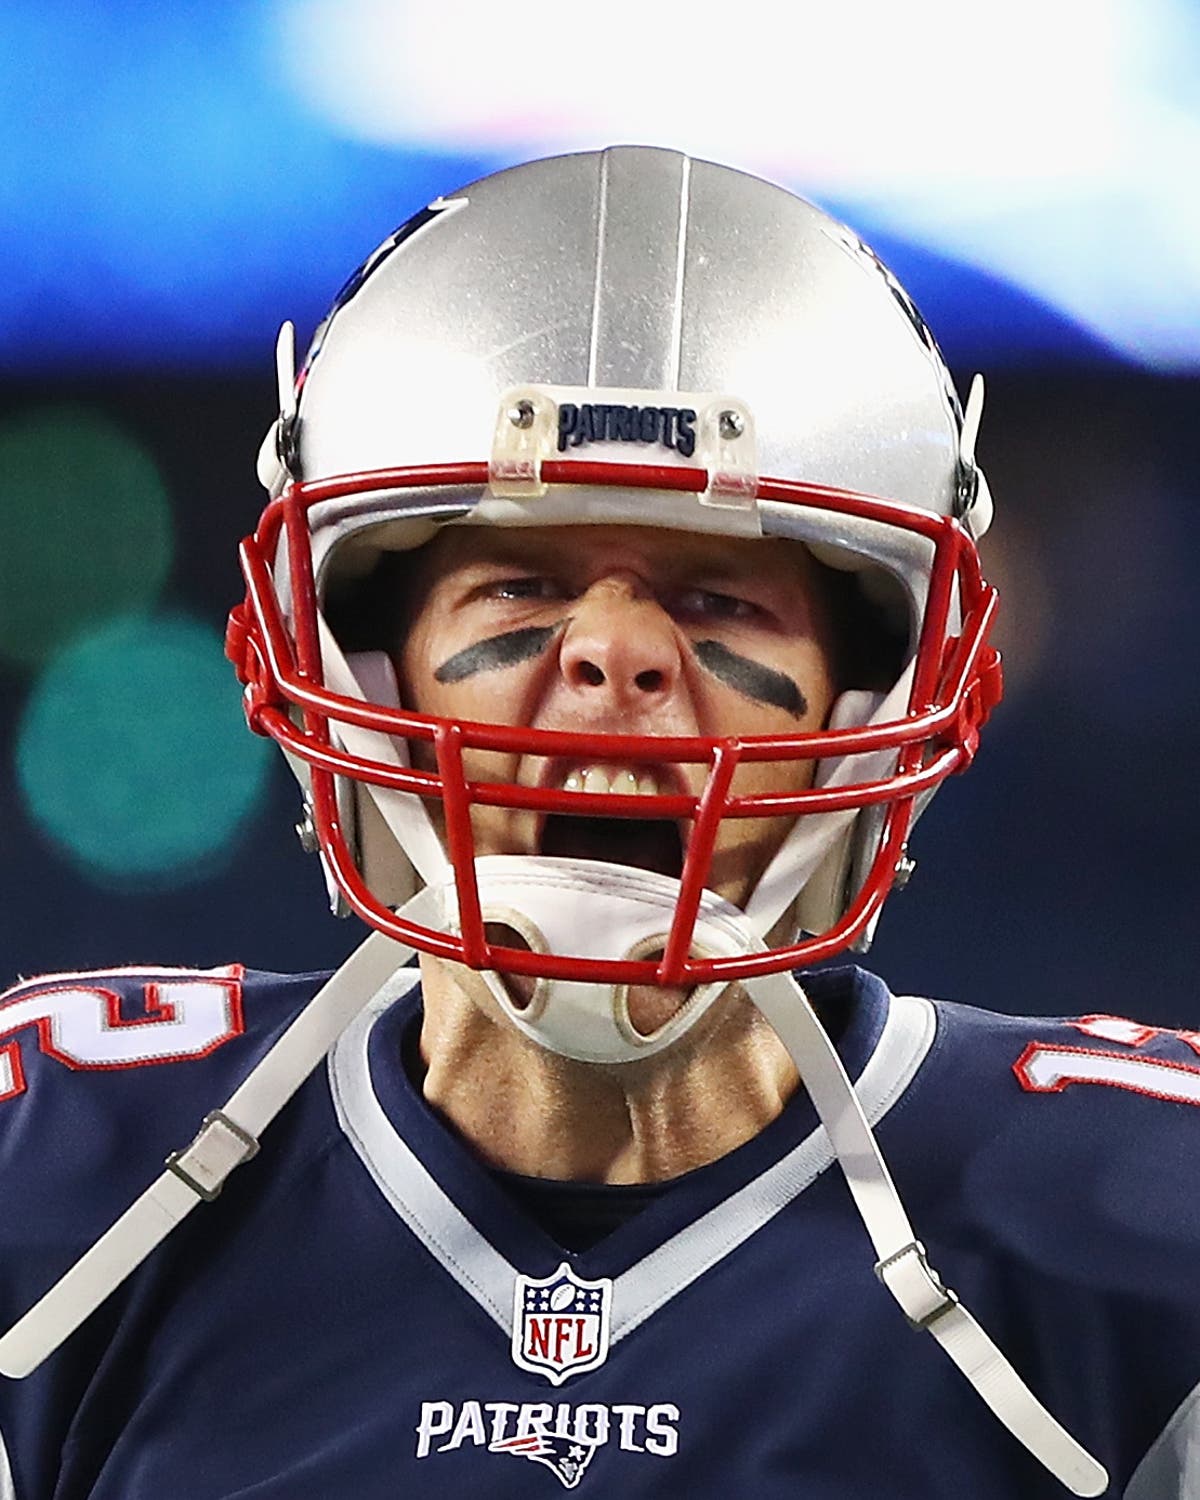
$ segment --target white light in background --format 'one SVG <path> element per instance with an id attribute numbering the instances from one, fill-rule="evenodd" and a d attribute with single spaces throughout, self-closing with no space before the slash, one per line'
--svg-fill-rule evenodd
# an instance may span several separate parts
<path id="1" fill-rule="evenodd" d="M 335 131 L 371 143 L 489 155 L 506 160 L 627 140 L 670 145 L 775 177 L 805 191 L 860 206 L 870 222 L 1018 284 L 1133 358 L 1166 367 L 1200 365 L 1200 95 L 1200 21 L 1184 0 L 1012 0 L 987 7 L 937 0 L 831 6 L 827 0 L 695 0 L 685 9 L 629 0 L 593 7 L 523 8 L 476 0 L 437 5 L 421 0 L 279 0 L 279 53 L 291 87 Z"/>

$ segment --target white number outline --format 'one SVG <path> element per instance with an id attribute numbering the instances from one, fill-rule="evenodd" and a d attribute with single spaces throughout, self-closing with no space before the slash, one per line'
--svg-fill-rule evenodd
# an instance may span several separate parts
<path id="1" fill-rule="evenodd" d="M 132 968 L 93 973 L 46 976 L 14 989 L 0 999 L 0 1038 L 11 1037 L 0 1043 L 0 1104 L 24 1094 L 27 1085 L 21 1049 L 30 1041 L 19 1034 L 33 1027 L 40 1052 L 74 1071 L 109 1071 L 194 1060 L 207 1055 L 245 1031 L 242 1004 L 243 965 L 234 964 L 210 971 Z M 92 1001 L 96 1041 L 119 1032 L 125 1056 L 114 1058 L 87 1054 L 89 1019 L 79 1001 Z M 101 981 L 119 977 L 140 978 L 144 1015 L 131 1017 L 122 1014 L 122 995 Z M 188 990 L 210 1014 L 199 1018 L 187 1011 Z M 68 1037 L 67 995 L 74 1001 Z M 190 1045 L 178 1046 L 190 1022 Z"/>
<path id="2" fill-rule="evenodd" d="M 1125 1052 L 1048 1042 L 1030 1042 L 1012 1067 L 1023 1089 L 1035 1093 L 1061 1093 L 1075 1083 L 1112 1087 L 1169 1102 L 1185 1103 L 1200 1107 L 1200 1065 L 1162 1058 L 1133 1055 Z M 1089 1015 L 1067 1023 L 1085 1035 L 1137 1050 L 1156 1038 L 1175 1039 L 1200 1055 L 1200 1032 L 1172 1030 L 1145 1025 L 1109 1015 Z"/>

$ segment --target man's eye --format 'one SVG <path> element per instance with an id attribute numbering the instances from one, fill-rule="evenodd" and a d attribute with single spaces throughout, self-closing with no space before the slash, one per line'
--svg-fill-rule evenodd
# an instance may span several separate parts
<path id="1" fill-rule="evenodd" d="M 523 601 L 547 599 L 557 599 L 563 597 L 562 588 L 555 580 L 542 576 L 533 575 L 500 579 L 488 587 L 492 597 L 506 600 Z"/>
<path id="2" fill-rule="evenodd" d="M 696 619 L 747 620 L 754 618 L 758 613 L 757 606 L 747 600 L 720 592 L 701 588 L 690 588 L 679 591 L 673 602 L 676 612 L 683 616 Z"/>

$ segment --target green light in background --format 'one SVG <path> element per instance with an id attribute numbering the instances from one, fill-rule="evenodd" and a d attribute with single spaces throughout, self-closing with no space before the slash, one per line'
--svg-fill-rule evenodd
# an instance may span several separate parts
<path id="1" fill-rule="evenodd" d="M 63 405 L 31 410 L 0 422 L 0 655 L 23 666 L 36 666 L 81 631 L 113 617 L 151 608 L 157 600 L 171 564 L 173 545 L 171 505 L 151 455 L 103 415 L 83 407 Z"/>
<path id="2" fill-rule="evenodd" d="M 72 644 L 48 666 L 34 687 L 19 725 L 16 758 L 19 783 L 35 822 L 94 879 L 179 884 L 206 877 L 265 792 L 270 753 L 267 743 L 248 732 L 241 716 L 238 688 L 215 631 L 183 617 L 118 619 Z"/>

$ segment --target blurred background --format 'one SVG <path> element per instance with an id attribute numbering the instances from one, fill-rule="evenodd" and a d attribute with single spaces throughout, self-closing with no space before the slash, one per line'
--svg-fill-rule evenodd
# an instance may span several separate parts
<path id="1" fill-rule="evenodd" d="M 437 194 L 527 156 L 633 140 L 678 147 L 776 178 L 848 220 L 896 271 L 937 333 L 963 392 L 976 368 L 989 380 L 979 451 L 998 504 L 984 564 L 1001 587 L 1008 690 L 970 775 L 945 788 L 914 838 L 917 875 L 887 906 L 870 961 L 896 986 L 1011 1010 L 1113 1012 L 1195 1028 L 1200 748 L 1200 473 L 1200 9 L 1190 0 L 1018 0 L 973 7 L 942 0 L 836 8 L 809 0 L 693 0 L 685 10 L 624 0 L 542 13 L 482 0 L 144 0 L 5 0 L 0 30 L 0 976 L 148 961 L 303 969 L 335 964 L 359 938 L 357 925 L 324 915 L 320 872 L 293 836 L 299 797 L 274 748 L 246 733 L 220 637 L 239 590 L 235 548 L 261 508 L 253 457 L 276 407 L 272 345 L 281 318 L 294 318 L 303 346 L 347 273 L 395 226 Z"/>

